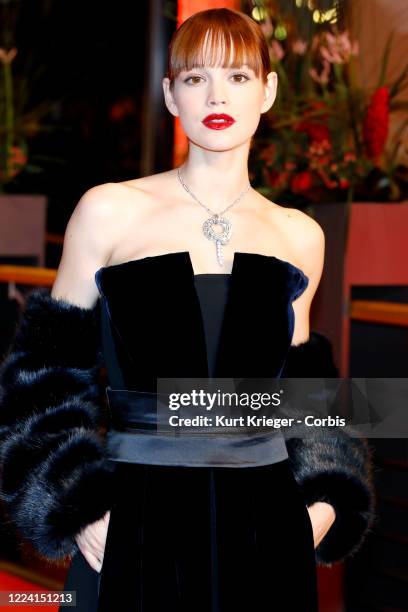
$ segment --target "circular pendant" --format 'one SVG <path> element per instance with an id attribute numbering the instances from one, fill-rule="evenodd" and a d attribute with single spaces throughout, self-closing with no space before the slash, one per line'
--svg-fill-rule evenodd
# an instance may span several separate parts
<path id="1" fill-rule="evenodd" d="M 206 220 L 203 225 L 203 230 L 204 234 L 208 239 L 224 245 L 228 243 L 230 239 L 231 235 L 231 224 L 229 220 L 224 217 L 213 216 Z M 216 232 L 214 229 L 214 225 L 219 225 L 224 229 L 220 232 Z"/>

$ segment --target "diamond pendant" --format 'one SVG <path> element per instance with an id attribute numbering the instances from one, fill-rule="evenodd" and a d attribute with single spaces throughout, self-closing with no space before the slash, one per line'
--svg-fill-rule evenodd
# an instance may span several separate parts
<path id="1" fill-rule="evenodd" d="M 224 264 L 224 260 L 222 250 L 222 246 L 228 243 L 232 233 L 230 221 L 224 217 L 221 217 L 217 215 L 213 215 L 204 222 L 203 226 L 203 232 L 207 239 L 215 241 L 216 245 L 216 255 L 218 263 L 222 267 Z M 223 227 L 223 231 L 217 233 L 214 229 L 215 224 Z"/>

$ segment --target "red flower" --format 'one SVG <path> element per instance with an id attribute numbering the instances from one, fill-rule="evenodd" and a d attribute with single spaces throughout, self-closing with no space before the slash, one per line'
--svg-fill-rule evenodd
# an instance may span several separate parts
<path id="1" fill-rule="evenodd" d="M 379 165 L 379 159 L 382 153 L 388 136 L 389 120 L 389 91 L 387 87 L 380 87 L 374 93 L 370 102 L 363 125 L 363 134 L 368 157 L 373 160 L 376 165 Z"/>
<path id="2" fill-rule="evenodd" d="M 309 121 L 302 121 L 295 125 L 295 130 L 307 133 L 310 138 L 312 142 L 321 142 L 325 140 L 329 141 L 330 137 L 329 130 L 327 126 L 322 124 Z"/>
<path id="3" fill-rule="evenodd" d="M 302 171 L 295 175 L 292 179 L 291 184 L 291 188 L 294 193 L 300 193 L 306 191 L 311 188 L 312 184 L 312 174 L 308 171 Z"/>
<path id="4" fill-rule="evenodd" d="M 345 162 L 356 161 L 356 157 L 355 153 L 351 152 L 346 152 L 344 155 L 344 160 Z"/>
<path id="5" fill-rule="evenodd" d="M 18 146 L 11 146 L 10 151 L 8 163 L 9 170 L 8 175 L 10 177 L 14 177 L 22 171 L 28 160 L 28 159 L 22 148 Z"/>
<path id="6" fill-rule="evenodd" d="M 320 100 L 313 100 L 309 102 L 309 106 L 312 111 L 317 110 L 327 110 L 327 105 L 324 101 Z M 321 116 L 324 118 L 324 119 L 328 117 L 327 113 Z M 310 111 L 306 111 L 306 115 L 308 115 Z"/>

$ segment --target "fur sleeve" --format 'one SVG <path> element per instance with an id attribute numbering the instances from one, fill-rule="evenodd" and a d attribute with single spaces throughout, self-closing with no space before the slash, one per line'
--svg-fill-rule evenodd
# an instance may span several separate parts
<path id="1" fill-rule="evenodd" d="M 99 303 L 92 309 L 85 309 L 65 301 L 52 298 L 47 289 L 38 289 L 28 295 L 12 345 L 0 368 L 0 494 L 7 513 L 19 532 L 45 558 L 58 559 L 73 555 L 78 549 L 74 536 L 88 524 L 100 519 L 112 505 L 113 477 L 113 464 L 105 455 L 104 439 L 99 432 L 99 419 L 100 415 L 98 378 L 102 357 L 100 348 Z"/>
<path id="2" fill-rule="evenodd" d="M 373 474 L 373 452 L 367 440 L 350 434 L 350 428 L 322 428 L 314 427 L 312 433 L 308 432 L 300 437 L 294 433 L 292 438 L 289 427 L 284 433 L 291 467 L 295 478 L 302 491 L 307 507 L 320 500 L 330 503 L 336 511 L 336 519 L 329 531 L 316 549 L 316 562 L 323 566 L 331 566 L 333 562 L 342 560 L 358 551 L 376 520 Z M 282 374 L 282 378 L 338 378 L 338 371 L 334 363 L 330 342 L 322 335 L 312 330 L 309 340 L 298 345 L 290 347 Z"/>

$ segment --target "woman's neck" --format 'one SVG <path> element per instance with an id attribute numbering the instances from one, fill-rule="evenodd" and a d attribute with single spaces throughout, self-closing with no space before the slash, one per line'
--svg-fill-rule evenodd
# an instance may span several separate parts
<path id="1" fill-rule="evenodd" d="M 231 204 L 247 188 L 249 181 L 247 158 L 242 155 L 234 155 L 234 150 L 222 153 L 211 152 L 211 156 L 189 156 L 180 168 L 181 178 L 192 193 L 204 204 L 211 202 L 210 208 L 215 212 L 220 211 Z"/>

